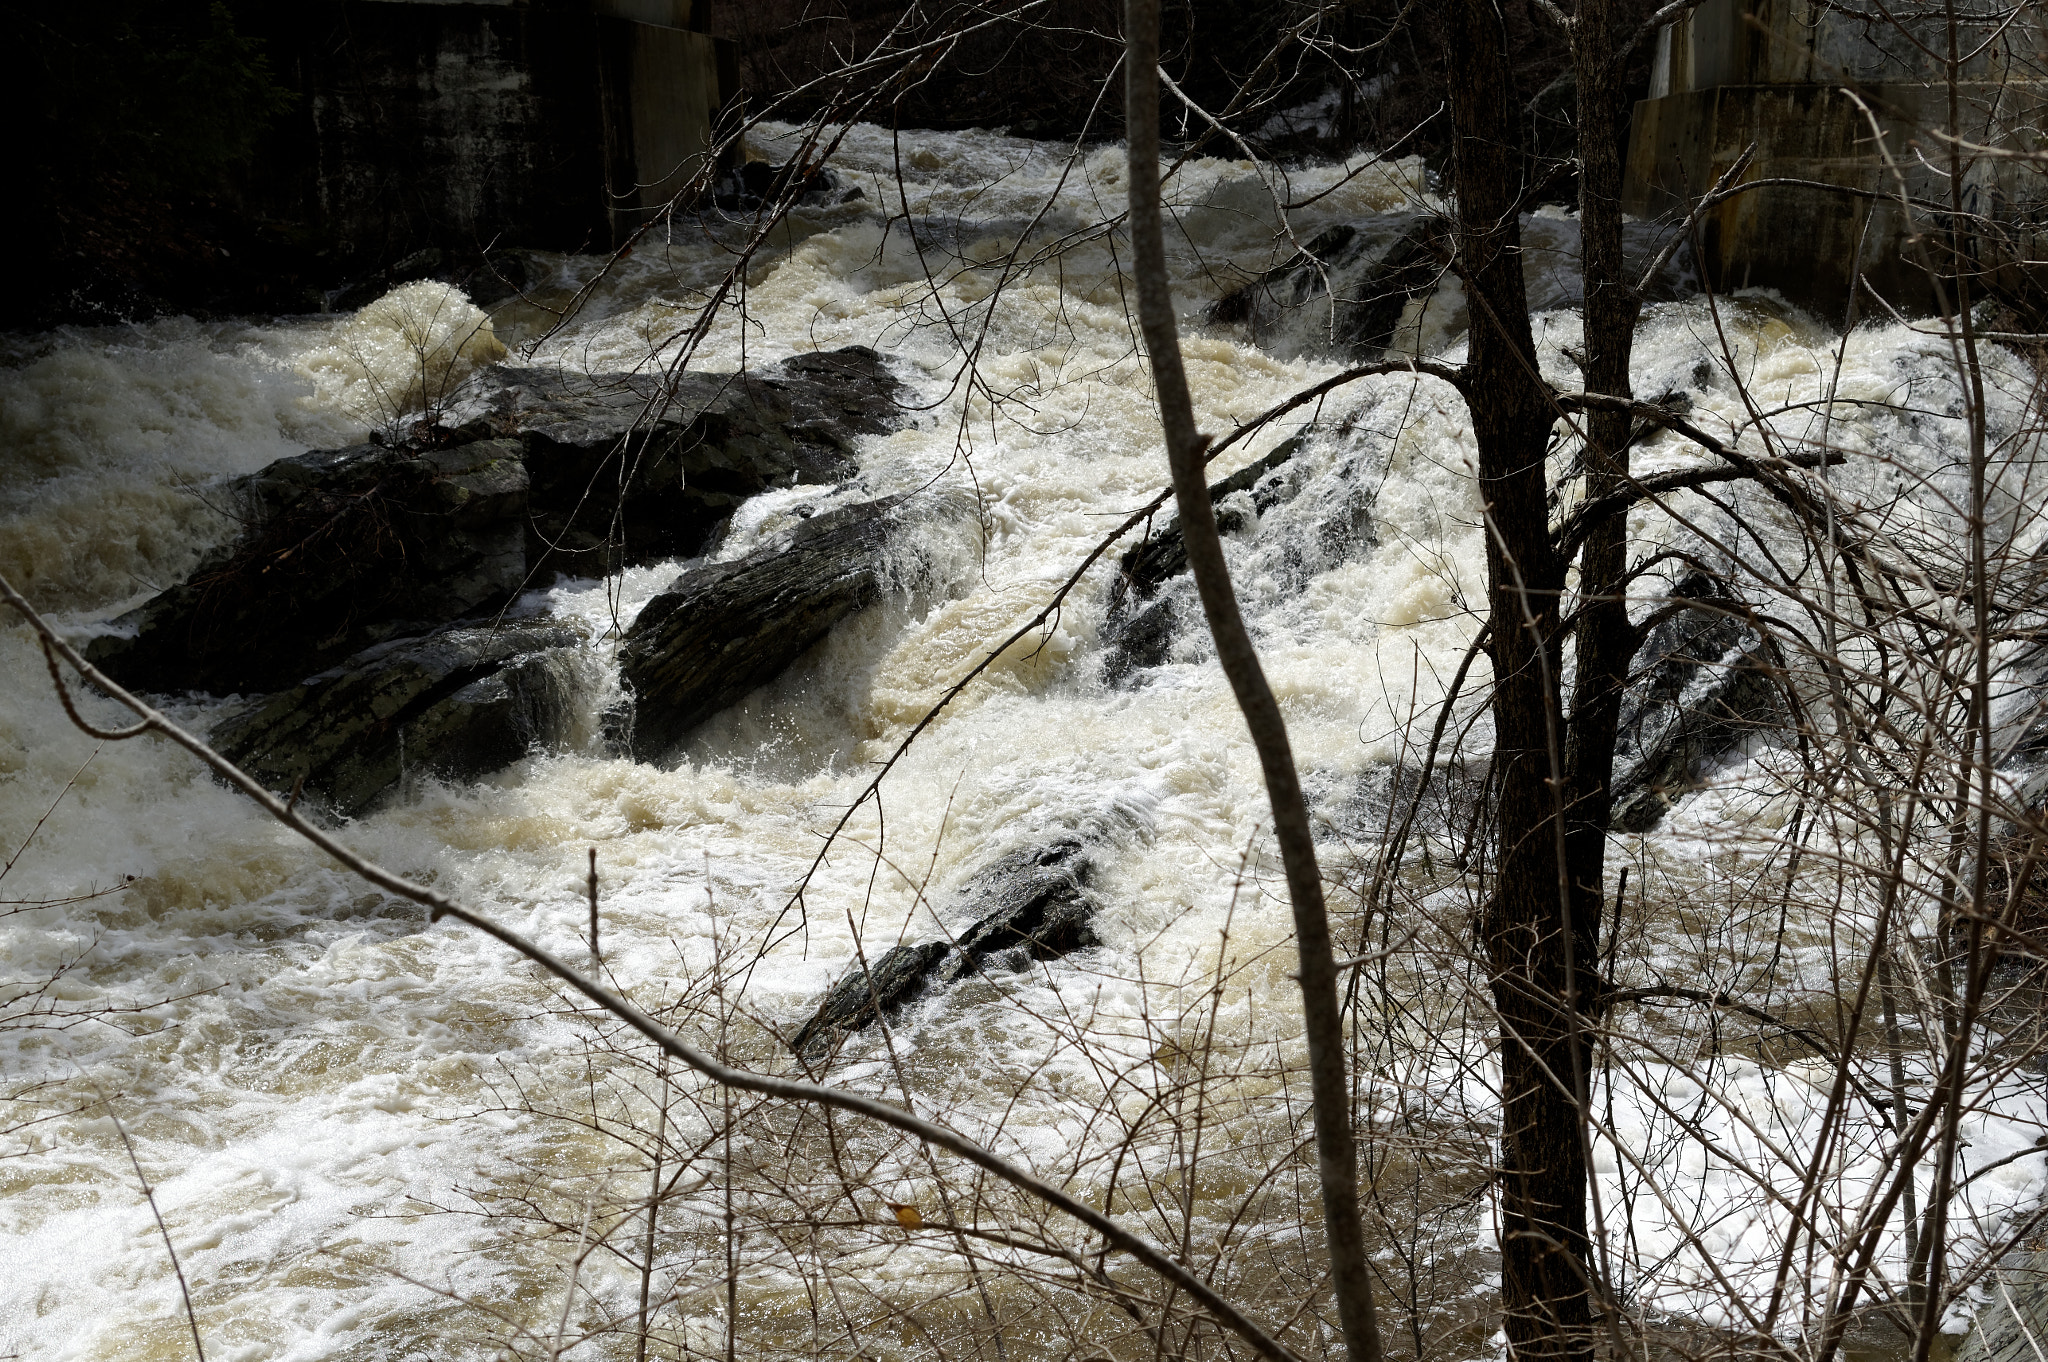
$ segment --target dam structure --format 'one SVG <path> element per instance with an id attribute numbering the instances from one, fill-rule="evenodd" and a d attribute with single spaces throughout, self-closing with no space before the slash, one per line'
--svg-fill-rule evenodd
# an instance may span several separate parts
<path id="1" fill-rule="evenodd" d="M 1631 214 L 1684 221 L 1747 152 L 1750 158 L 1731 185 L 1776 182 L 1728 196 L 1700 212 L 1694 236 L 1707 279 L 1715 288 L 1772 287 L 1838 325 L 1854 316 L 1939 314 L 1944 303 L 1929 278 L 1974 277 L 1973 298 L 1989 291 L 2019 302 L 2040 295 L 2035 244 L 2047 194 L 2037 153 L 2048 63 L 2048 26 L 2037 9 L 2014 12 L 1969 0 L 1951 10 L 1924 2 L 1868 15 L 1804 0 L 1708 0 L 1659 31 L 1648 97 L 1634 111 L 1624 207 Z M 1960 253 L 1948 229 L 1960 224 Z"/>
<path id="2" fill-rule="evenodd" d="M 480 3 L 441 3 L 436 0 L 317 0 L 268 10 L 261 31 L 278 77 L 300 98 L 269 139 L 256 193 L 259 210 L 293 224 L 337 257 L 380 266 L 426 248 L 475 254 L 493 246 L 599 251 L 622 241 L 701 174 L 714 151 L 715 115 L 738 84 L 732 46 L 699 29 L 691 0 L 484 0 Z"/>

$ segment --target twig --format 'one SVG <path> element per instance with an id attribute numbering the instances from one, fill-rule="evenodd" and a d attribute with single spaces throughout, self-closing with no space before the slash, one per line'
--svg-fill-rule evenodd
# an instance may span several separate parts
<path id="1" fill-rule="evenodd" d="M 111 1100 L 103 1098 L 104 1106 L 119 1135 L 148 1203 L 177 1279 L 198 1362 L 204 1362 L 205 1356 L 201 1335 L 187 1280 L 154 1194 L 154 1190 L 143 1169 L 132 1141 Z"/>
<path id="2" fill-rule="evenodd" d="M 1357 1166 L 1337 975 L 1311 822 L 1285 722 L 1244 622 L 1225 561 L 1205 473 L 1210 437 L 1198 431 L 1178 338 L 1165 246 L 1160 186 L 1159 101 L 1160 0 L 1128 0 L 1126 7 L 1126 111 L 1128 208 L 1140 326 L 1149 357 L 1187 556 L 1217 654 L 1261 761 L 1294 920 L 1309 1061 L 1324 1229 L 1343 1340 L 1351 1362 L 1380 1362 L 1381 1342 L 1358 1206 Z"/>

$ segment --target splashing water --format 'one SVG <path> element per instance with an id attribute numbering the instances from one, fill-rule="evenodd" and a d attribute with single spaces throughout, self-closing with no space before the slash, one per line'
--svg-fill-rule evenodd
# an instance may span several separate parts
<path id="1" fill-rule="evenodd" d="M 320 404 L 343 411 L 364 424 L 395 427 L 416 414 L 439 415 L 462 380 L 480 365 L 506 359 L 508 352 L 496 336 L 491 318 L 454 287 L 427 279 L 402 285 L 368 304 L 329 333 L 326 343 L 309 349 L 298 358 L 297 367 L 314 381 Z"/>
<path id="2" fill-rule="evenodd" d="M 345 832 L 360 850 L 580 959 L 586 848 L 599 848 L 606 973 L 651 1006 L 736 958 L 734 1046 L 764 1064 L 856 955 L 963 929 L 974 914 L 950 895 L 993 860 L 1083 830 L 1100 843 L 1098 949 L 936 998 L 851 1046 L 832 1079 L 911 1101 L 1009 1153 L 1100 1190 L 1104 1062 L 1164 1087 L 1194 1023 L 1273 1064 L 1216 1080 L 1250 1160 L 1293 1119 L 1272 1077 L 1298 1043 L 1287 914 L 1260 834 L 1267 812 L 1254 756 L 1197 627 L 1130 690 L 1103 684 L 1101 639 L 1113 554 L 1040 633 L 1007 651 L 911 748 L 790 915 L 787 900 L 840 812 L 950 684 L 1038 609 L 1108 531 L 1162 486 L 1165 464 L 1113 234 L 1124 191 L 1120 148 L 1085 153 L 980 132 L 903 134 L 856 127 L 837 164 L 867 200 L 794 215 L 688 363 L 714 371 L 857 342 L 882 349 L 916 394 L 912 424 L 863 448 L 863 488 L 955 499 L 969 514 L 935 520 L 914 581 L 703 732 L 666 768 L 584 749 L 533 757 L 469 789 L 421 779 Z M 536 1115 L 593 1083 L 592 1029 L 496 947 L 340 874 L 156 739 L 100 746 L 66 725 L 23 628 L 0 626 L 0 851 L 13 856 L 0 899 L 62 902 L 0 918 L 12 976 L 56 979 L 53 1007 L 132 1007 L 102 1023 L 1 1027 L 17 1154 L 0 1163 L 10 1269 L 0 1291 L 0 1351 L 50 1359 L 175 1357 L 185 1327 L 166 1259 L 105 1112 L 112 1105 L 132 1133 L 188 1272 L 211 1356 L 259 1360 L 495 1356 L 470 1301 L 552 1330 L 583 1193 L 621 1148 L 602 1134 Z M 225 528 L 207 493 L 222 479 L 459 396 L 466 371 L 529 344 L 535 361 L 603 372 L 665 362 L 728 258 L 716 229 L 641 248 L 596 286 L 588 310 L 542 340 L 543 313 L 515 302 L 490 318 L 443 285 L 408 285 L 352 318 L 205 326 L 182 320 L 24 341 L 0 371 L 0 567 L 82 637 L 185 569 Z M 1475 631 L 1486 574 L 1465 409 L 1441 384 L 1398 375 L 1368 380 L 1234 448 L 1219 477 L 1304 433 L 1296 498 L 1232 535 L 1231 563 L 1328 834 L 1333 878 L 1375 834 L 1364 791 L 1414 751 Z M 1288 223 L 1249 163 L 1192 160 L 1170 182 L 1188 366 L 1204 428 L 1224 431 L 1337 368 L 1306 345 L 1284 360 L 1197 321 L 1201 307 L 1343 219 L 1436 204 L 1418 162 L 1296 170 Z M 1483 1023 L 1447 1002 L 1412 1019 L 1433 1041 L 1382 1072 L 1385 1101 L 1436 1103 L 1428 1119 L 1484 1124 Z M 1653 306 L 1637 346 L 1637 392 L 1689 392 L 1699 423 L 1746 419 L 1697 301 Z M 1789 405 L 1824 393 L 1836 337 L 1766 297 L 1737 302 L 1734 347 L 1753 388 Z M 1896 326 L 1848 336 L 1838 392 L 1877 401 L 1954 386 L 1936 347 Z M 560 582 L 524 602 L 608 630 L 663 587 L 671 569 L 651 566 L 613 583 Z M 1955 462 L 1955 420 L 1838 417 L 1832 439 L 1938 467 Z M 746 1310 L 778 1339 L 797 1340 L 805 1288 L 770 1251 L 747 1267 Z M 1804 1081 L 1737 1067 L 1725 1082 L 1787 1140 L 1811 1113 Z M 2041 1102 L 2014 1087 L 1974 1136 L 1986 1160 L 2031 1141 Z M 874 1184 L 932 1219 L 933 1169 L 906 1148 L 879 1154 Z M 700 1270 L 667 1308 L 691 1346 L 718 1346 L 722 1301 Z M 524 1221 L 459 1214 L 538 1185 L 570 1207 L 554 1240 Z M 1703 795 L 1647 844 L 1676 863 L 1707 859 L 1704 826 L 1728 811 Z M 2011 1163 L 1976 1212 L 1987 1233 L 2044 1189 L 2040 1160 Z M 822 489 L 793 489 L 751 503 L 719 552 L 741 554 Z M 873 1289 L 914 1293 L 944 1252 L 876 1256 Z M 1565 384 L 1579 322 L 1562 311 L 1538 318 L 1545 370 Z M 591 259 L 543 257 L 535 301 L 552 306 L 596 272 Z M 1720 1247 L 1768 1262 L 1768 1224 L 1730 1209 Z M 581 1289 L 613 1305 L 637 1288 L 630 1272 L 593 1260 Z M 2014 361 L 1995 389 L 1996 419 L 2015 424 L 2027 378 Z M 1707 1200 L 1737 1195 L 1712 1173 L 1671 1166 L 1670 1183 Z M 1640 470 L 1683 466 L 1696 456 L 1666 436 L 1638 452 Z M 1659 1305 L 1703 1310 L 1713 1291 L 1680 1273 Z M 1470 1210 L 1435 1251 L 1469 1255 L 1484 1216 Z M 225 704 L 186 696 L 172 714 L 203 729 Z M 1255 1165 L 1222 1152 L 1207 1198 Z M 801 1161 L 763 1121 L 757 1158 Z M 1279 1209 L 1256 1232 L 1292 1244 Z M 1645 509 L 1632 532 L 1671 532 Z"/>

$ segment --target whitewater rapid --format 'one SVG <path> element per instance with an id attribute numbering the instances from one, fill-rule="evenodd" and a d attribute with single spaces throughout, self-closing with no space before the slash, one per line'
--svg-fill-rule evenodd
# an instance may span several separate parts
<path id="1" fill-rule="evenodd" d="M 1093 1168 L 1103 1055 L 1137 1073 L 1169 1069 L 1174 1027 L 1209 1015 L 1239 1053 L 1287 1062 L 1298 1037 L 1287 919 L 1261 832 L 1268 810 L 1239 718 L 1196 630 L 1139 689 L 1110 690 L 1098 676 L 1111 556 L 1085 579 L 1049 628 L 1007 652 L 914 744 L 809 883 L 800 916 L 784 912 L 832 822 L 948 686 L 1043 605 L 1101 538 L 1163 485 L 1157 426 L 1120 275 L 1121 148 L 1071 149 L 976 132 L 903 134 L 855 127 L 833 163 L 866 197 L 797 214 L 689 361 L 714 372 L 853 343 L 877 347 L 917 397 L 909 426 L 862 448 L 864 495 L 906 492 L 945 504 L 893 598 L 839 631 L 797 670 L 708 726 L 667 769 L 605 754 L 592 690 L 590 740 L 459 789 L 424 778 L 345 833 L 360 850 L 580 959 L 586 854 L 598 848 L 607 976 L 649 1006 L 774 942 L 732 987 L 741 1055 L 774 1063 L 766 1028 L 794 1029 L 855 955 L 964 926 L 948 894 L 999 856 L 1084 830 L 1101 843 L 1099 949 L 937 1000 L 852 1045 L 831 1079 L 898 1096 L 1043 1169 Z M 66 724 L 23 628 L 0 627 L 0 855 L 19 856 L 0 883 L 7 978 L 58 982 L 0 1009 L 8 1156 L 0 1161 L 0 1353 L 51 1359 L 168 1359 L 190 1346 L 174 1278 L 113 1118 L 133 1141 L 191 1285 L 210 1356 L 239 1361 L 493 1357 L 486 1303 L 547 1331 L 560 1305 L 566 1247 L 524 1224 L 463 1213 L 535 1178 L 552 1179 L 573 1230 L 578 1186 L 624 1156 L 616 1139 L 545 1117 L 589 1080 L 591 1026 L 499 946 L 371 889 L 319 859 L 158 739 L 101 745 Z M 363 322 L 327 317 L 71 330 L 6 341 L 0 372 L 0 568 L 81 639 L 180 574 L 226 529 L 208 488 L 298 450 L 352 443 L 378 418 L 362 374 L 383 362 Z M 1395 375 L 1367 381 L 1263 430 L 1215 466 L 1220 476 L 1309 431 L 1300 517 L 1368 485 L 1371 542 L 1303 567 L 1286 520 L 1232 544 L 1239 585 L 1327 833 L 1328 873 L 1356 898 L 1372 778 L 1411 753 L 1476 629 L 1486 576 L 1464 409 L 1442 384 Z M 1186 164 L 1171 183 L 1187 364 L 1204 428 L 1223 432 L 1338 368 L 1305 338 L 1288 360 L 1200 321 L 1200 307 L 1335 221 L 1436 202 L 1420 162 L 1297 170 L 1282 191 L 1308 201 L 1280 233 L 1270 186 L 1247 163 L 1208 159 Z M 536 362 L 604 372 L 662 363 L 727 263 L 728 236 L 682 230 L 620 262 L 574 320 L 542 340 L 547 313 L 515 303 L 495 311 L 496 338 Z M 1689 391 L 1698 421 L 1744 419 L 1733 385 L 1705 375 L 1715 330 L 1698 301 L 1651 308 L 1637 349 L 1637 392 Z M 1788 402 L 1820 393 L 1840 338 L 1768 298 L 1734 303 L 1751 388 Z M 1896 326 L 1851 335 L 1837 391 L 1881 401 L 1938 373 L 1938 348 Z M 598 641 L 668 582 L 670 564 L 539 591 L 527 605 L 583 619 Z M 1756 807 L 1710 792 L 1648 840 L 1677 863 L 1712 861 L 1710 837 Z M 1457 1069 L 1388 1068 L 1386 1084 L 1455 1116 L 1486 1109 L 1483 1058 Z M 824 489 L 792 489 L 750 503 L 717 553 L 743 554 Z M 1953 457 L 1953 428 L 1893 429 L 1876 416 L 1842 418 L 1834 437 Z M 757 1320 L 801 1315 L 802 1286 L 760 1248 L 745 1281 Z M 2019 1089 L 1973 1133 L 1986 1157 L 2034 1139 L 2040 1094 Z M 1733 1070 L 1789 1130 L 1812 1115 L 1806 1078 Z M 718 1346 L 723 1295 L 684 1282 L 670 1314 L 693 1346 Z M 2040 1159 L 1986 1179 L 1985 1228 L 2044 1189 Z M 888 1150 L 872 1184 L 928 1202 L 932 1173 L 910 1149 Z M 536 256 L 540 301 L 559 306 L 599 262 Z M 1436 1052 L 1483 1056 L 1485 1020 L 1446 1002 Z M 1540 317 L 1546 369 L 1567 384 L 1574 316 Z M 942 1253 L 878 1258 L 871 1272 L 912 1292 Z M 1440 1252 L 1471 1256 L 1486 1232 L 1477 1207 L 1444 1231 Z M 1246 1131 L 1271 1126 L 1273 1084 L 1245 1079 Z M 1727 1253 L 1769 1240 L 1767 1213 L 1728 1221 Z M 593 1264 L 594 1301 L 630 1295 L 630 1273 Z M 186 697 L 169 712 L 202 730 L 226 703 Z M 1639 457 L 1653 471 L 1695 456 L 1658 438 Z M 1671 1172 L 1710 1203 L 1717 1173 Z"/>

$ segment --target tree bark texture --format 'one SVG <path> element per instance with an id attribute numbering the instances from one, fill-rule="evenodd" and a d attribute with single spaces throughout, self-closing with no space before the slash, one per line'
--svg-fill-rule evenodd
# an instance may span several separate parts
<path id="1" fill-rule="evenodd" d="M 1591 1356 L 1586 1217 L 1587 1172 L 1579 1096 L 1589 1060 L 1575 1002 L 1578 964 L 1592 964 L 1590 922 L 1576 922 L 1564 866 L 1559 610 L 1565 567 L 1549 540 L 1545 456 L 1556 407 L 1537 367 L 1522 273 L 1517 215 L 1528 190 L 1523 113 L 1500 12 L 1484 0 L 1448 0 L 1441 13 L 1452 110 L 1459 266 L 1471 304 L 1467 395 L 1479 457 L 1479 484 L 1487 515 L 1497 814 L 1495 858 L 1480 925 L 1499 1022 L 1502 1095 L 1500 1248 L 1505 1332 L 1515 1359 L 1579 1359 Z"/>
<path id="2" fill-rule="evenodd" d="M 1128 202 L 1140 326 L 1152 367 L 1186 553 L 1217 651 L 1260 758 L 1295 924 L 1325 1236 L 1341 1329 L 1350 1362 L 1380 1362 L 1381 1345 L 1359 1212 L 1356 1153 L 1351 1128 L 1348 1078 L 1334 954 L 1309 816 L 1282 715 L 1258 659 L 1234 594 L 1207 485 L 1205 453 L 1209 440 L 1198 432 L 1178 340 L 1166 255 L 1160 194 L 1159 73 L 1160 0 L 1126 0 L 1126 108 L 1129 171 Z"/>
<path id="3" fill-rule="evenodd" d="M 1624 601 L 1627 517 L 1609 516 L 1587 537 L 1580 555 L 1573 700 L 1566 751 L 1567 847 L 1573 924 L 1586 953 L 1577 960 L 1581 971 L 1593 968 L 1604 897 L 1604 856 L 1612 802 L 1613 760 L 1621 701 L 1635 644 Z M 1630 399 L 1629 369 L 1640 298 L 1622 258 L 1622 142 L 1620 124 L 1623 94 L 1614 48 L 1616 0 L 1580 0 L 1574 34 L 1578 103 L 1581 229 L 1585 288 L 1583 357 L 1585 390 Z M 1598 409 L 1585 413 L 1585 500 L 1621 494 L 1628 486 L 1631 416 L 1623 409 Z"/>

